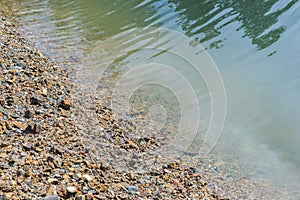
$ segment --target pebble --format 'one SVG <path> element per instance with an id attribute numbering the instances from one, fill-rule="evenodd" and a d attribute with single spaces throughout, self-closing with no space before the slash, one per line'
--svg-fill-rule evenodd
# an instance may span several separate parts
<path id="1" fill-rule="evenodd" d="M 58 184 L 59 182 L 59 180 L 55 178 L 49 178 L 47 182 L 51 184 Z"/>
<path id="2" fill-rule="evenodd" d="M 27 127 L 27 125 L 23 123 L 17 121 L 13 121 L 12 124 L 13 125 L 17 128 L 22 129 L 20 130 L 25 130 Z"/>
<path id="3" fill-rule="evenodd" d="M 90 175 L 86 174 L 84 174 L 83 177 L 84 180 L 88 181 L 92 181 L 93 179 Z"/>
<path id="4" fill-rule="evenodd" d="M 76 196 L 75 199 L 76 200 L 85 200 L 85 196 L 83 195 L 78 195 L 80 196 Z"/>
<path id="5" fill-rule="evenodd" d="M 66 188 L 68 192 L 73 194 L 77 192 L 77 191 L 76 187 L 72 186 L 70 186 Z"/>
<path id="6" fill-rule="evenodd" d="M 33 114 L 32 113 L 30 110 L 26 110 L 24 116 L 26 118 L 31 118 Z"/>
<path id="7" fill-rule="evenodd" d="M 40 198 L 40 200 L 60 200 L 60 197 L 58 195 L 54 194 L 55 195 L 49 195 L 45 197 Z"/>
<path id="8" fill-rule="evenodd" d="M 138 189 L 138 187 L 136 186 L 128 186 L 128 192 L 131 193 L 135 193 Z"/>
<path id="9" fill-rule="evenodd" d="M 49 196 L 57 194 L 56 193 L 56 186 L 54 185 L 50 185 L 47 190 L 46 192 L 46 196 Z"/>
<path id="10" fill-rule="evenodd" d="M 30 142 L 26 142 L 23 146 L 25 150 L 29 150 L 28 151 L 32 148 L 32 143 Z"/>
<path id="11" fill-rule="evenodd" d="M 65 109 L 68 110 L 70 109 L 71 105 L 71 100 L 65 99 L 61 101 L 60 106 Z"/>

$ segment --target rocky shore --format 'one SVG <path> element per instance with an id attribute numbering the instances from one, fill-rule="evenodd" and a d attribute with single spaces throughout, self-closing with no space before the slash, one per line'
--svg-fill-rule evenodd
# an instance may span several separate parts
<path id="1" fill-rule="evenodd" d="M 1 82 L 0 99 L 0 199 L 42 199 L 46 200 L 67 199 L 81 200 L 86 199 L 220 199 L 259 199 L 238 183 L 236 187 L 214 184 L 220 180 L 224 180 L 217 167 L 212 163 L 199 161 L 194 164 L 175 161 L 167 161 L 158 168 L 152 168 L 145 172 L 128 171 L 113 167 L 108 160 L 95 158 L 93 149 L 88 148 L 87 141 L 82 138 L 78 130 L 74 125 L 74 118 L 71 111 L 76 110 L 77 104 L 73 103 L 70 93 L 73 86 L 69 80 L 69 71 L 65 68 L 51 64 L 43 54 L 32 47 L 11 22 L 1 15 L 0 20 L 0 78 Z M 100 113 L 99 121 L 107 133 L 122 133 L 123 125 L 111 118 L 112 114 L 110 110 L 100 105 L 94 112 Z M 137 141 L 131 140 L 122 134 L 112 136 L 111 145 L 129 152 L 133 149 L 140 150 L 142 146 Z M 148 138 L 146 142 L 153 146 L 158 145 L 153 138 Z M 144 151 L 136 151 L 139 155 Z M 215 183 L 208 181 L 213 179 Z"/>

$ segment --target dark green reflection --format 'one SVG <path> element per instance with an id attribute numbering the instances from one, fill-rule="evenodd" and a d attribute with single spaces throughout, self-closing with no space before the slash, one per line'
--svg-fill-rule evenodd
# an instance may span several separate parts
<path id="1" fill-rule="evenodd" d="M 258 50 L 265 49 L 277 41 L 285 30 L 285 25 L 278 25 L 270 30 L 269 29 L 278 21 L 278 17 L 294 5 L 298 0 L 291 1 L 282 8 L 275 12 L 269 13 L 270 9 L 280 0 L 267 0 L 269 1 L 261 0 L 235 0 L 225 1 L 221 0 L 207 1 L 191 0 L 187 1 L 181 0 L 169 0 L 171 6 L 173 6 L 180 16 L 179 24 L 188 36 L 195 36 L 199 42 L 211 41 L 222 33 L 222 28 L 234 22 L 238 22 L 241 26 L 236 30 L 244 32 L 244 37 L 248 37 L 252 40 L 252 44 L 256 45 Z M 209 46 L 212 48 L 219 48 L 220 39 Z M 204 37 L 197 37 L 200 33 L 204 33 Z M 217 19 L 216 16 L 220 16 Z"/>

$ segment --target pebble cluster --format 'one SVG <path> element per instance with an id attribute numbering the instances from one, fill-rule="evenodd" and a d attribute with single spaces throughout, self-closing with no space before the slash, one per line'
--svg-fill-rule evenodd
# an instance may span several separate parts
<path id="1" fill-rule="evenodd" d="M 45 200 L 68 199 L 82 200 L 87 199 L 220 199 L 238 199 L 239 194 L 245 199 L 260 199 L 252 196 L 249 192 L 233 190 L 235 194 L 225 193 L 225 189 L 231 190 L 226 186 L 222 188 L 207 181 L 216 178 L 223 179 L 214 165 L 206 166 L 200 161 L 196 164 L 174 161 L 162 161 L 161 167 L 153 167 L 147 171 L 137 172 L 115 167 L 106 159 L 96 159 L 93 152 L 74 124 L 74 117 L 71 110 L 76 110 L 76 104 L 72 102 L 70 95 L 71 85 L 68 76 L 68 69 L 50 64 L 46 57 L 26 41 L 18 31 L 15 26 L 4 17 L 0 15 L 0 128 L 0 199 L 41 199 Z M 120 133 L 111 136 L 111 145 L 126 152 L 134 148 L 138 155 L 159 145 L 153 137 L 143 140 L 145 148 L 141 151 L 142 145 L 125 136 L 121 138 L 123 125 L 119 125 L 111 118 L 112 114 L 110 110 L 100 106 L 95 111 L 98 115 L 100 124 L 107 134 Z M 216 174 L 209 179 L 210 174 Z M 205 169 L 200 171 L 199 166 Z"/>

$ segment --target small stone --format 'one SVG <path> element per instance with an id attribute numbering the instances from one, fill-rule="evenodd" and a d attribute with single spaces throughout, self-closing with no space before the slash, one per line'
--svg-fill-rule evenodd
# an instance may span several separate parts
<path id="1" fill-rule="evenodd" d="M 59 196 L 55 194 L 56 195 L 49 195 L 45 197 L 41 198 L 41 200 L 60 200 L 60 197 Z"/>
<path id="2" fill-rule="evenodd" d="M 58 182 L 58 179 L 54 178 L 49 178 L 47 181 L 48 183 L 53 184 L 58 184 L 59 180 Z"/>
<path id="3" fill-rule="evenodd" d="M 6 104 L 9 106 L 13 105 L 14 101 L 15 101 L 14 98 L 15 97 L 10 96 L 6 98 Z"/>
<path id="4" fill-rule="evenodd" d="M 0 158 L 8 158 L 9 157 L 8 154 L 4 153 L 0 153 Z"/>
<path id="5" fill-rule="evenodd" d="M 53 163 L 57 168 L 61 167 L 62 163 L 62 160 L 59 158 L 54 158 Z"/>
<path id="6" fill-rule="evenodd" d="M 32 143 L 31 142 L 27 142 L 27 143 L 23 145 L 24 149 L 26 150 L 30 150 L 32 146 Z"/>
<path id="7" fill-rule="evenodd" d="M 91 200 L 95 199 L 93 194 L 90 190 L 87 195 L 87 199 L 90 200 Z"/>
<path id="8" fill-rule="evenodd" d="M 56 175 L 55 173 L 54 178 L 61 179 L 63 177 L 61 175 L 57 174 Z"/>
<path id="9" fill-rule="evenodd" d="M 130 172 L 129 175 L 130 179 L 133 180 L 135 179 L 135 176 L 133 172 Z"/>
<path id="10" fill-rule="evenodd" d="M 6 200 L 15 199 L 15 196 L 13 192 L 8 192 L 10 193 L 5 193 L 3 196 L 3 200 Z"/>
<path id="11" fill-rule="evenodd" d="M 4 99 L 0 99 L 0 106 L 4 107 L 5 103 L 5 100 Z"/>
<path id="12" fill-rule="evenodd" d="M 42 88 L 41 90 L 41 94 L 45 96 L 47 96 L 47 88 Z"/>
<path id="13" fill-rule="evenodd" d="M 64 109 L 69 110 L 71 106 L 71 100 L 62 100 L 60 104 L 60 106 Z"/>
<path id="14" fill-rule="evenodd" d="M 19 169 L 17 172 L 17 175 L 20 176 L 25 176 L 26 174 L 26 173 L 23 169 Z"/>
<path id="15" fill-rule="evenodd" d="M 76 200 L 85 200 L 85 196 L 83 195 L 78 195 L 80 196 L 76 196 L 75 199 Z"/>
<path id="16" fill-rule="evenodd" d="M 12 128 L 12 126 L 10 122 L 11 121 L 5 121 L 5 127 L 9 130 L 13 129 Z"/>
<path id="17" fill-rule="evenodd" d="M 32 126 L 30 125 L 28 125 L 25 130 L 24 132 L 27 134 L 32 133 Z"/>
<path id="18" fill-rule="evenodd" d="M 54 157 L 52 156 L 47 156 L 47 161 L 49 162 L 53 162 L 54 161 Z"/>
<path id="19" fill-rule="evenodd" d="M 135 193 L 137 191 L 138 187 L 136 186 L 128 186 L 128 192 L 131 193 Z"/>
<path id="20" fill-rule="evenodd" d="M 69 193 L 73 194 L 77 192 L 77 191 L 76 187 L 72 186 L 70 186 L 66 188 Z"/>
<path id="21" fill-rule="evenodd" d="M 17 128 L 21 129 L 23 132 L 27 127 L 27 125 L 23 123 L 17 121 L 13 121 L 12 124 L 14 126 Z"/>
<path id="22" fill-rule="evenodd" d="M 35 123 L 32 129 L 33 133 L 36 134 L 40 133 L 41 131 L 40 125 L 36 124 Z"/>
<path id="23" fill-rule="evenodd" d="M 83 177 L 84 180 L 88 181 L 92 181 L 93 179 L 90 175 L 86 174 L 84 174 Z"/>
<path id="24" fill-rule="evenodd" d="M 59 169 L 59 173 L 64 174 L 68 173 L 67 172 L 67 170 L 63 169 Z"/>
<path id="25" fill-rule="evenodd" d="M 32 117 L 33 114 L 32 113 L 30 110 L 26 110 L 24 116 L 25 118 L 29 118 Z"/>
<path id="26" fill-rule="evenodd" d="M 51 195 L 56 194 L 56 189 L 55 185 L 50 185 L 47 190 L 46 192 L 46 196 L 50 196 Z"/>
<path id="27" fill-rule="evenodd" d="M 87 194 L 89 190 L 89 188 L 85 187 L 83 187 L 82 192 L 83 194 Z"/>
<path id="28" fill-rule="evenodd" d="M 35 97 L 31 97 L 30 100 L 31 105 L 39 105 L 41 101 L 37 98 Z"/>
<path id="29" fill-rule="evenodd" d="M 22 191 L 23 190 L 18 190 L 18 195 L 24 198 L 28 198 L 27 194 Z"/>

